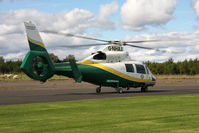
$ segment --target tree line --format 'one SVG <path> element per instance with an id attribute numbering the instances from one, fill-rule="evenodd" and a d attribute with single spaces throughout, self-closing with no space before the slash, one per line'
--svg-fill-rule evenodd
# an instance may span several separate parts
<path id="1" fill-rule="evenodd" d="M 199 60 L 197 59 L 191 60 L 193 59 L 187 60 L 187 59 L 183 61 L 176 62 L 175 63 L 171 57 L 170 59 L 162 63 L 152 62 L 148 61 L 144 63 L 149 67 L 149 68 L 153 74 L 177 74 L 181 75 L 183 74 L 188 75 L 192 75 L 199 74 Z"/>
<path id="2" fill-rule="evenodd" d="M 20 66 L 22 62 L 21 60 L 13 61 L 9 60 L 11 61 L 4 61 L 6 60 L 2 57 L 4 56 L 0 56 L 0 74 L 15 73 L 20 73 L 22 72 L 20 68 Z M 69 61 L 69 58 L 74 57 L 73 55 L 69 55 L 67 56 L 62 60 L 59 59 L 58 56 L 57 56 L 52 53 L 49 54 L 49 55 L 52 60 L 54 63 L 67 62 Z"/>
<path id="3" fill-rule="evenodd" d="M 0 74 L 11 73 L 20 73 L 21 72 L 20 67 L 20 66 L 22 62 L 22 61 L 19 60 L 15 61 L 5 61 L 3 57 L 1 55 L 0 57 Z"/>
<path id="4" fill-rule="evenodd" d="M 168 74 L 191 75 L 199 74 L 199 60 L 197 59 L 191 60 L 193 59 L 187 60 L 176 62 L 174 62 L 172 58 L 162 63 L 152 62 L 151 63 L 150 61 L 144 62 L 149 68 L 153 74 Z M 13 61 L 5 61 L 3 57 L 1 55 L 0 58 L 0 74 L 9 73 L 21 73 L 20 66 L 22 62 L 21 60 Z M 64 62 L 68 62 L 70 57 L 74 57 L 73 55 L 69 55 L 67 56 L 62 60 L 59 59 L 58 56 L 57 56 L 52 53 L 49 54 L 54 63 Z"/>

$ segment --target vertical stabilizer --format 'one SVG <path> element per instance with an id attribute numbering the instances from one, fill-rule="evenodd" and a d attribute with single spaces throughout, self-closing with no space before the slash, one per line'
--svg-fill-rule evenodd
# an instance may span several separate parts
<path id="1" fill-rule="evenodd" d="M 24 22 L 25 27 L 27 35 L 28 42 L 29 44 L 30 50 L 39 51 L 46 51 L 45 45 L 44 45 L 39 33 L 36 27 L 33 23 L 29 22 Z"/>

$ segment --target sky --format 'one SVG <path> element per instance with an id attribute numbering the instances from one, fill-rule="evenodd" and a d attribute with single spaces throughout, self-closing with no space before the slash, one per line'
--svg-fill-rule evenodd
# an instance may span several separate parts
<path id="1" fill-rule="evenodd" d="M 136 44 L 136 45 L 167 50 L 167 53 L 158 52 L 153 50 L 146 50 L 129 47 L 125 47 L 133 60 L 162 62 L 172 58 L 176 61 L 182 61 L 186 59 L 194 59 L 199 58 L 199 0 L 69 0 L 0 0 L 0 56 L 3 56 L 7 60 L 20 60 L 24 58 L 29 49 L 23 22 L 26 21 L 32 21 L 37 27 L 39 31 L 45 30 L 49 30 L 86 36 L 109 40 L 121 40 L 125 41 L 159 39 L 173 39 L 173 41 L 142 43 Z M 69 53 L 75 55 L 76 59 L 80 60 L 88 56 L 99 49 L 101 47 L 91 47 L 72 49 L 60 47 L 60 45 L 74 45 L 94 43 L 100 43 L 91 41 L 80 39 L 41 33 L 40 32 L 41 37 L 49 52 L 55 54 L 61 59 L 65 58 Z"/>

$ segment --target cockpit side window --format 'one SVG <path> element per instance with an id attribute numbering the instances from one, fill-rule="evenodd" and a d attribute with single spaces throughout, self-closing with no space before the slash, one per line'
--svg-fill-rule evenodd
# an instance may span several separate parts
<path id="1" fill-rule="evenodd" d="M 137 73 L 146 74 L 146 71 L 143 65 L 141 65 L 135 64 L 137 72 Z"/>
<path id="2" fill-rule="evenodd" d="M 134 71 L 135 73 L 134 68 L 132 64 L 125 64 L 126 68 L 126 71 L 129 72 L 133 72 L 134 74 Z"/>
<path id="3" fill-rule="evenodd" d="M 101 52 L 93 56 L 93 59 L 100 60 L 106 60 L 106 54 Z"/>

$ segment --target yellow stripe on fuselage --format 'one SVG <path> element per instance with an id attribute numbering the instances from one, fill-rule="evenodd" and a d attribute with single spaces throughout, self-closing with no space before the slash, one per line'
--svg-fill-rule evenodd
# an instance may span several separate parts
<path id="1" fill-rule="evenodd" d="M 84 60 L 76 62 L 79 64 L 87 64 L 85 65 L 90 64 L 95 64 L 95 62 L 87 60 Z"/>
<path id="2" fill-rule="evenodd" d="M 28 37 L 28 40 L 33 43 L 38 45 L 44 48 L 46 48 L 44 44 L 40 42 L 35 41 L 31 39 Z"/>
<path id="3" fill-rule="evenodd" d="M 86 60 L 84 60 L 76 63 L 81 64 L 88 65 L 100 68 L 116 75 L 129 80 L 139 82 L 148 82 L 155 83 L 155 81 L 147 80 L 145 80 L 134 78 L 119 72 L 111 68 L 101 64 Z"/>

